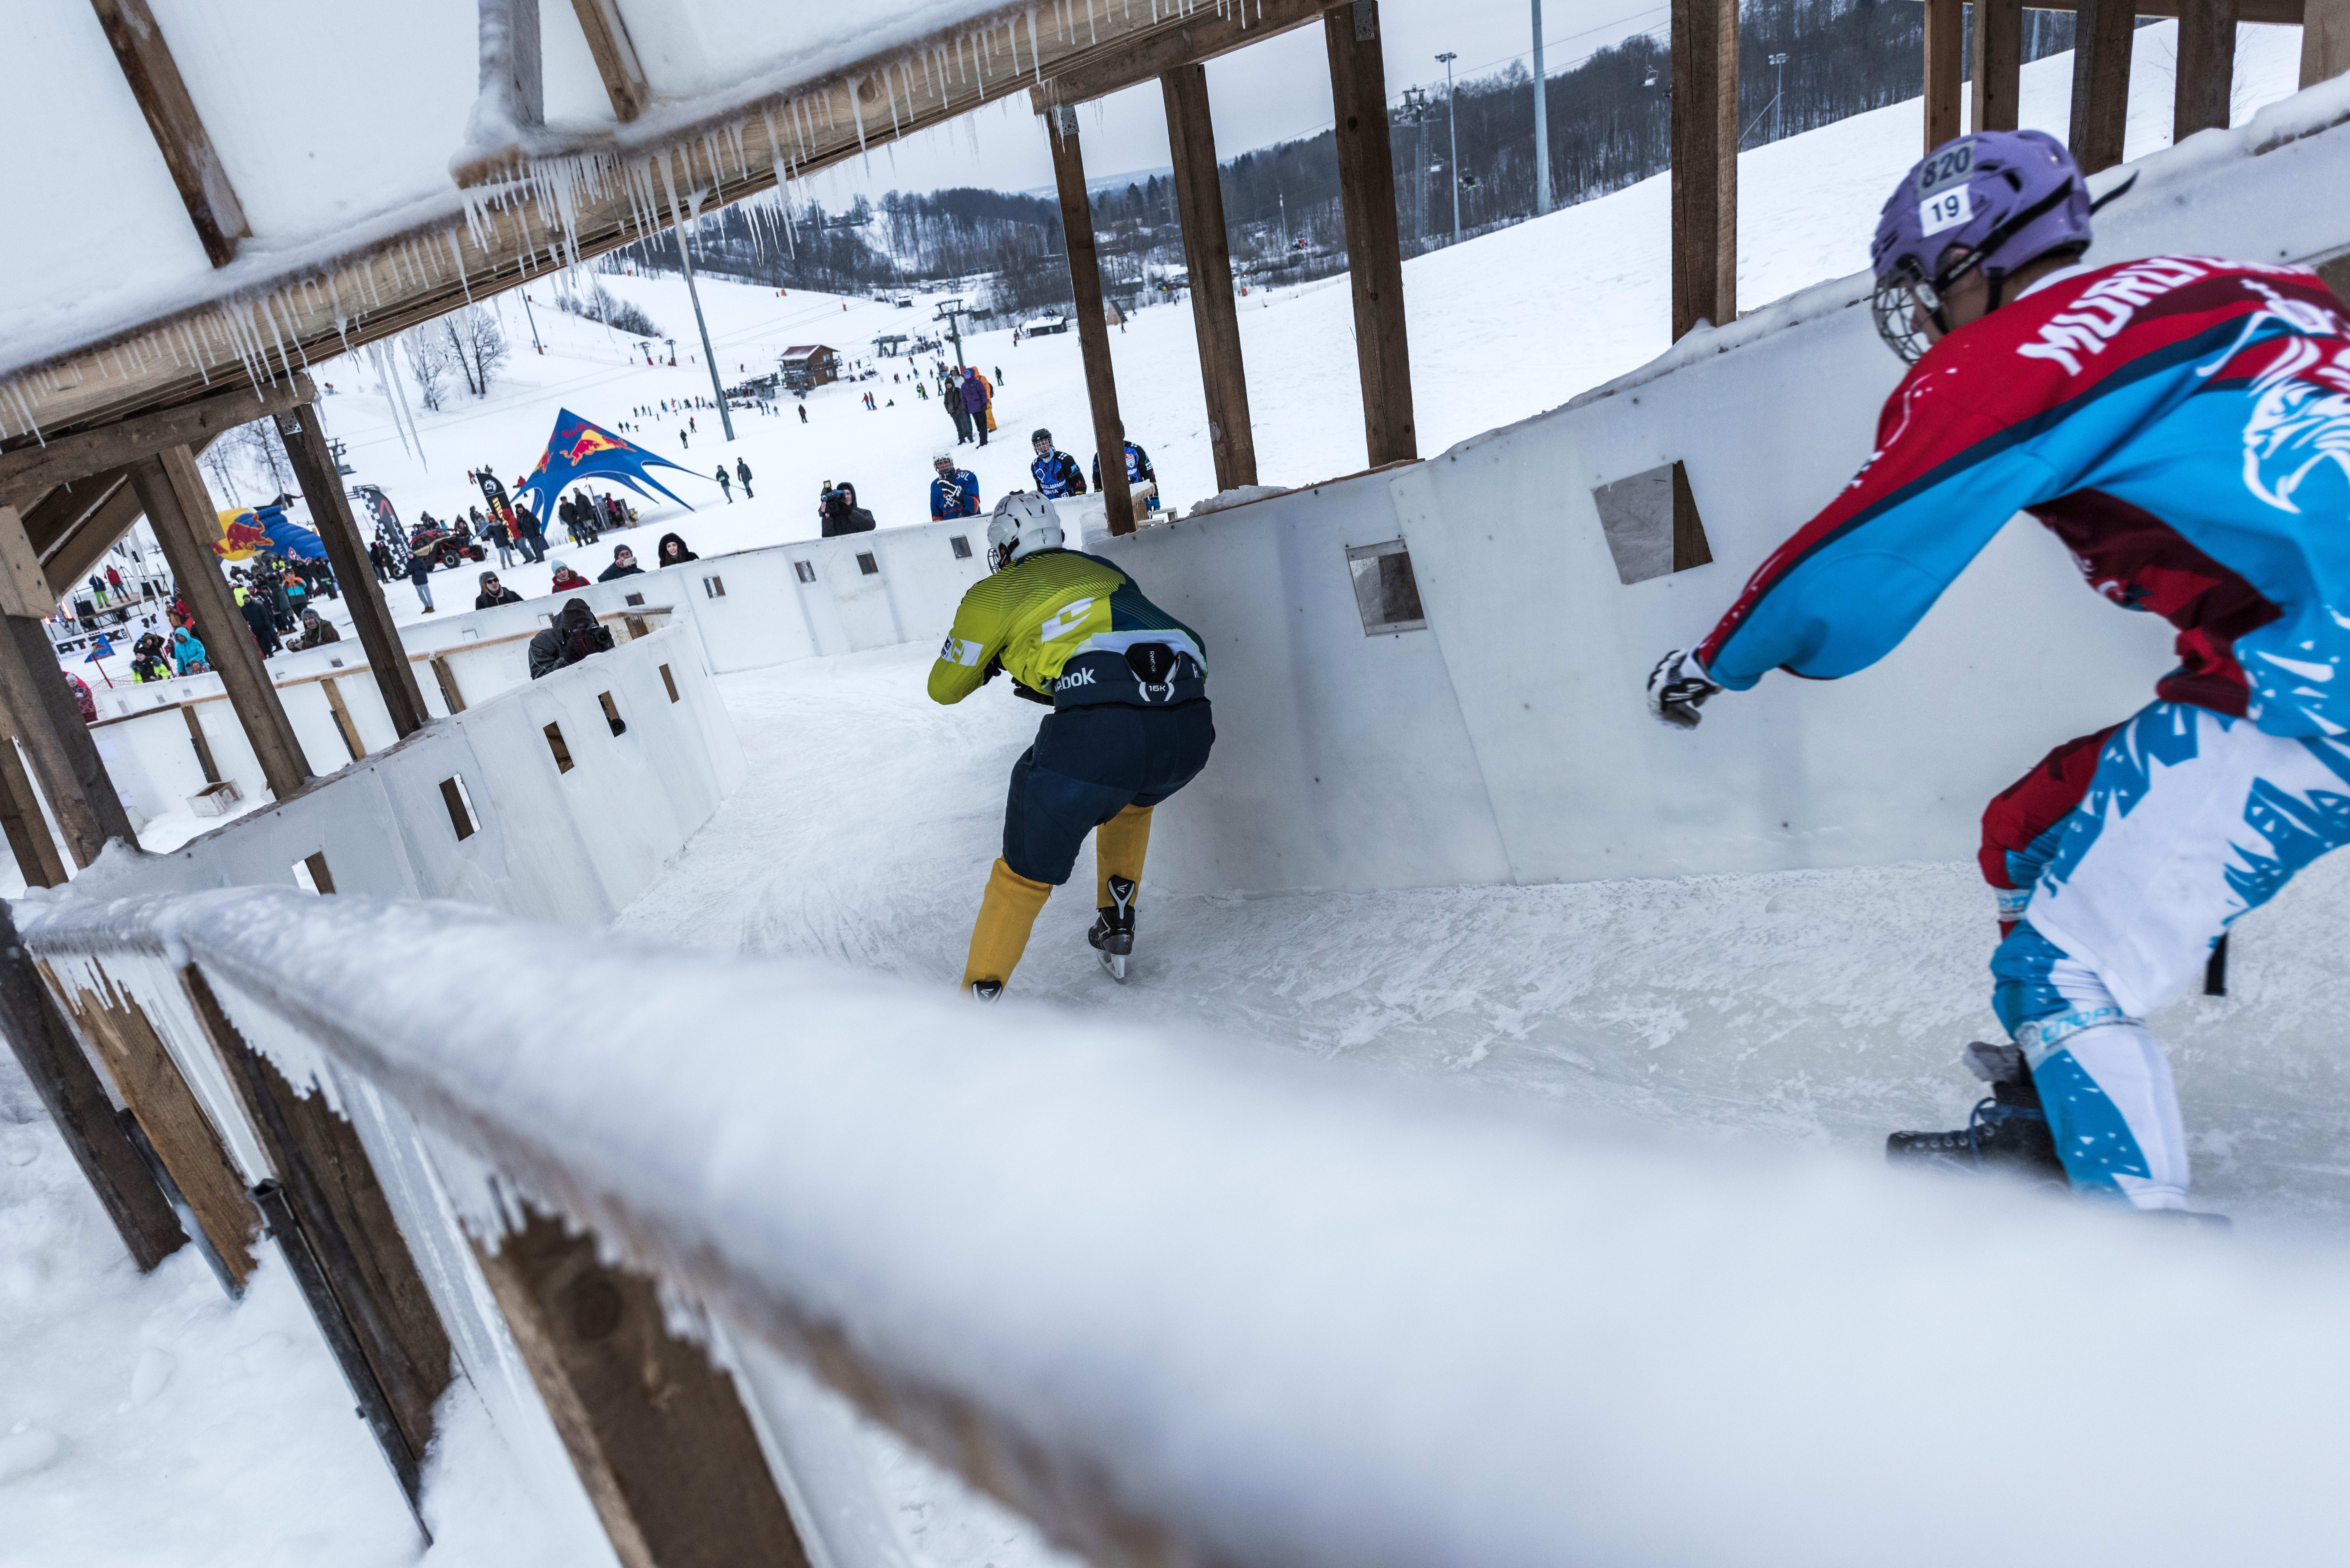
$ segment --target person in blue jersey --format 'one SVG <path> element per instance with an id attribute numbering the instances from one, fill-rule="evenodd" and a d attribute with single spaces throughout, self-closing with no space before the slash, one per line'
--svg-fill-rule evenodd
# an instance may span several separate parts
<path id="1" fill-rule="evenodd" d="M 1649 711 L 1668 723 L 1694 730 L 1705 701 L 1780 670 L 1818 680 L 1853 674 L 1890 652 L 2012 514 L 2026 511 L 2064 543 L 2093 588 L 2116 604 L 2164 616 L 2178 628 L 2178 665 L 2156 684 L 2156 701 L 2115 726 L 2060 745 L 1985 812 L 1981 863 L 2000 903 L 1991 1001 L 2012 1044 L 1969 1047 L 1969 1064 L 1993 1090 L 1965 1132 L 1894 1134 L 1888 1155 L 1934 1163 L 2007 1165 L 2149 1211 L 2187 1213 L 2189 1147 L 2168 1064 L 2142 1019 L 2194 985 L 2228 926 L 2350 835 L 2350 324 L 2334 294 L 2308 269 L 2168 254 L 2084 267 L 2093 203 L 2063 145 L 2030 130 L 1976 134 L 1944 144 L 1911 171 L 1885 207 L 1873 247 L 1878 330 L 1913 366 L 1885 405 L 1872 456 L 1834 502 L 1765 559 L 1721 620 L 1690 649 L 1668 652 L 1648 677 Z"/>
<path id="2" fill-rule="evenodd" d="M 974 472 L 956 467 L 950 452 L 943 448 L 933 451 L 933 466 L 936 476 L 930 485 L 931 515 L 933 520 L 978 515 L 980 508 L 979 484 Z"/>
<path id="3" fill-rule="evenodd" d="M 1035 454 L 1031 468 L 1038 493 L 1048 499 L 1061 499 L 1087 493 L 1086 478 L 1073 457 L 1055 447 L 1050 429 L 1039 428 L 1032 433 L 1032 448 Z"/>
<path id="4" fill-rule="evenodd" d="M 1155 472 L 1144 450 L 1130 439 L 1123 442 L 1129 493 L 1143 504 L 1145 510 L 1154 512 L 1160 509 L 1160 503 L 1157 491 Z M 1097 491 L 1101 484 L 1099 454 L 1096 453 L 1092 466 L 1092 480 Z"/>

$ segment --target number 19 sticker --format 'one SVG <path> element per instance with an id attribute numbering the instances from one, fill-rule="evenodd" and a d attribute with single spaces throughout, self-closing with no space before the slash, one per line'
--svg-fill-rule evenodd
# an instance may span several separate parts
<path id="1" fill-rule="evenodd" d="M 1930 235 L 1968 222 L 1972 216 L 1969 188 L 1962 183 L 1919 203 L 1922 234 Z"/>

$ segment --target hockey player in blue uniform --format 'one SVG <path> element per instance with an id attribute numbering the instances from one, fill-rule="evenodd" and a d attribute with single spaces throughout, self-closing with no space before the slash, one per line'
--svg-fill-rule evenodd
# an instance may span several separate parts
<path id="1" fill-rule="evenodd" d="M 933 466 L 936 476 L 930 487 L 931 515 L 933 520 L 978 515 L 980 508 L 978 482 L 972 471 L 956 469 L 950 452 L 943 449 L 934 451 Z"/>
<path id="2" fill-rule="evenodd" d="M 1054 447 L 1049 429 L 1040 428 L 1032 433 L 1032 446 L 1036 455 L 1031 465 L 1038 493 L 1048 499 L 1060 499 L 1087 493 L 1087 486 L 1082 472 L 1071 455 Z"/>
<path id="3" fill-rule="evenodd" d="M 2051 136 L 2031 130 L 1977 134 L 1945 144 L 1915 167 L 1885 207 L 1873 246 L 1878 330 L 1914 366 L 1883 409 L 1875 453 L 1826 509 L 1771 554 L 1710 634 L 1659 661 L 1648 682 L 1650 711 L 1668 723 L 1694 729 L 1710 697 L 1749 688 L 1772 669 L 1827 680 L 1865 669 L 1893 649 L 2014 513 L 2027 511 L 2064 542 L 2093 587 L 2120 606 L 2162 615 L 2177 628 L 2179 665 L 2156 685 L 2157 701 L 2119 724 L 2058 747 L 1985 813 L 1982 865 L 1998 895 L 2002 936 L 1992 960 L 1993 1004 L 2014 1045 L 1970 1047 L 1970 1064 L 1994 1087 L 1988 1115 L 1964 1133 L 1894 1134 L 1890 1156 L 2063 1171 L 2074 1189 L 2156 1211 L 2186 1211 L 2190 1170 L 2182 1119 L 2166 1056 L 2141 1020 L 2193 984 L 2229 924 L 2350 835 L 2350 326 L 2332 293 L 2308 269 L 2168 254 L 2085 268 L 2092 205 L 2074 161 Z"/>
<path id="4" fill-rule="evenodd" d="M 1129 492 L 1145 502 L 1146 510 L 1153 512 L 1160 510 L 1160 502 L 1157 492 L 1155 472 L 1144 450 L 1129 440 L 1123 442 Z M 1097 452 L 1092 463 L 1092 478 L 1096 490 L 1100 488 L 1100 463 Z"/>

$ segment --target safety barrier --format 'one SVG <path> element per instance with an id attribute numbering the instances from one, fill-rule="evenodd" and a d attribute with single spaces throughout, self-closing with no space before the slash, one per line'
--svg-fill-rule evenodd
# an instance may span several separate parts
<path id="1" fill-rule="evenodd" d="M 1365 1564 L 1751 1562 L 1794 1542 L 1810 1564 L 1879 1563 L 1891 1542 L 1930 1557 L 1988 1454 L 2095 1409 L 2102 1430 L 2166 1432 L 2162 1443 L 2075 1443 L 2060 1466 L 2001 1472 L 2002 1522 L 2031 1562 L 2314 1561 L 2350 1526 L 2337 1425 L 2297 1400 L 2350 1373 L 2338 1330 L 2350 1281 L 2332 1263 L 2272 1271 L 2168 1229 L 2012 1195 L 1903 1181 L 1864 1165 L 1646 1145 L 1266 1053 L 904 991 L 852 974 L 668 950 L 438 905 L 303 897 L 281 887 L 106 903 L 74 896 L 19 905 L 23 938 L 233 1280 L 253 1267 L 255 1189 L 396 1465 L 421 1453 L 450 1353 L 525 1455 L 566 1447 L 624 1563 L 816 1561 L 853 1568 L 902 1563 L 872 1490 L 856 1496 L 854 1437 L 775 1390 L 775 1361 L 792 1362 L 1097 1563 Z M 1982 1302 L 2020 1300 L 2085 1334 L 1984 1334 Z M 1996 1342 L 2001 1397 L 1968 1397 L 1965 1355 Z M 529 986 L 442 984 L 494 952 Z M 663 1325 L 695 1323 L 705 1355 Z"/>

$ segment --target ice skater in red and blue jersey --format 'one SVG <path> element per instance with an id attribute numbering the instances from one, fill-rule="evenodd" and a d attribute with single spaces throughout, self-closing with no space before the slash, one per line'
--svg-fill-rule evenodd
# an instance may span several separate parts
<path id="1" fill-rule="evenodd" d="M 1873 246 L 1877 328 L 1913 366 L 1883 409 L 1874 454 L 1834 502 L 1770 555 L 1716 626 L 1690 649 L 1667 653 L 1648 680 L 1650 710 L 1667 723 L 1695 729 L 1704 702 L 1779 669 L 1818 680 L 1853 674 L 1890 652 L 2013 514 L 2026 511 L 2064 541 L 2095 589 L 2119 605 L 2161 615 L 2176 627 L 2179 665 L 2156 685 L 2156 701 L 2112 728 L 2061 744 L 1986 810 L 1981 863 L 1999 898 L 2002 937 L 1992 959 L 1993 1005 L 2013 1044 L 1969 1047 L 1968 1063 L 1993 1089 L 1966 1132 L 1894 1134 L 1890 1155 L 2038 1172 L 2147 1211 L 2187 1212 L 2188 1145 L 2167 1058 L 2141 1020 L 2195 983 L 2230 921 L 2272 898 L 2301 868 L 2350 838 L 2350 325 L 2334 295 L 2308 269 L 2171 254 L 2087 267 L 2093 205 L 2073 160 L 2051 136 L 2029 131 L 1980 133 L 1942 145 L 1909 172 L 1883 211 Z"/>

